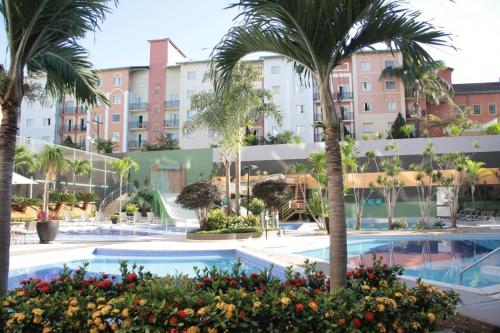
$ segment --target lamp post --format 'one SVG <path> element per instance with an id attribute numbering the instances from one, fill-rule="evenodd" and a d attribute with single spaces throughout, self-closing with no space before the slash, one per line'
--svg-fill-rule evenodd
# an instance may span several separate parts
<path id="1" fill-rule="evenodd" d="M 249 207 L 248 209 L 249 204 L 250 190 L 250 171 L 259 168 L 255 165 L 249 165 L 244 168 L 246 170 L 247 174 L 247 201 L 246 214 L 248 217 L 249 213 Z"/>

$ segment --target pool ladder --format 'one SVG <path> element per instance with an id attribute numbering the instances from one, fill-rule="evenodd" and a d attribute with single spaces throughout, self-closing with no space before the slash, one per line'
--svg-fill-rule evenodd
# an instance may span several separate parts
<path id="1" fill-rule="evenodd" d="M 498 247 L 492 251 L 484 256 L 478 259 L 461 270 L 459 274 L 459 283 L 462 284 L 463 276 L 463 274 L 478 264 L 491 257 L 495 254 L 499 252 L 500 252 L 500 247 Z"/>

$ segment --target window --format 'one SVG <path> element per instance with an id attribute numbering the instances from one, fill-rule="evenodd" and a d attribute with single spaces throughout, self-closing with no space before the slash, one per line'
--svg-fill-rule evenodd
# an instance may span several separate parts
<path id="1" fill-rule="evenodd" d="M 159 128 L 158 125 L 155 124 L 153 127 L 153 131 L 155 132 L 159 132 Z"/>
<path id="2" fill-rule="evenodd" d="M 160 84 L 159 86 L 158 84 L 154 86 L 153 95 L 155 96 L 159 96 L 160 94 Z"/>
<path id="3" fill-rule="evenodd" d="M 366 133 L 373 133 L 374 131 L 374 124 L 371 122 L 367 123 L 363 123 L 363 132 Z"/>
<path id="4" fill-rule="evenodd" d="M 385 82 L 386 88 L 386 89 L 391 90 L 397 89 L 396 88 L 396 82 L 394 81 L 387 81 Z"/>
<path id="5" fill-rule="evenodd" d="M 46 127 L 50 126 L 51 122 L 51 119 L 49 118 L 43 118 L 43 126 Z"/>
<path id="6" fill-rule="evenodd" d="M 120 138 L 120 133 L 118 132 L 113 132 L 112 135 L 111 141 L 115 142 L 119 142 Z"/>
<path id="7" fill-rule="evenodd" d="M 473 108 L 473 112 L 476 116 L 477 115 L 481 114 L 481 106 L 479 105 L 474 105 Z"/>
<path id="8" fill-rule="evenodd" d="M 114 95 L 113 98 L 113 104 L 121 104 L 121 96 L 119 95 Z"/>
<path id="9" fill-rule="evenodd" d="M 362 91 L 371 91 L 372 89 L 372 83 L 369 81 L 365 81 L 361 82 L 361 85 Z"/>
<path id="10" fill-rule="evenodd" d="M 280 86 L 272 86 L 272 91 L 273 95 L 279 95 L 280 93 Z"/>
<path id="11" fill-rule="evenodd" d="M 33 102 L 28 102 L 27 105 L 27 109 L 33 109 Z"/>
<path id="12" fill-rule="evenodd" d="M 196 72 L 194 71 L 188 71 L 187 74 L 187 79 L 190 80 L 196 80 Z"/>
<path id="13" fill-rule="evenodd" d="M 496 114 L 496 104 L 489 104 L 488 107 L 489 114 Z"/>
<path id="14" fill-rule="evenodd" d="M 277 126 L 273 126 L 272 129 L 272 135 L 274 135 L 274 136 L 278 134 L 279 132 L 279 127 Z"/>
<path id="15" fill-rule="evenodd" d="M 460 112 L 464 112 L 465 108 L 465 106 L 464 105 L 460 105 L 459 108 Z"/>
<path id="16" fill-rule="evenodd" d="M 296 108 L 296 113 L 297 115 L 301 115 L 304 114 L 304 105 L 297 105 Z"/>
<path id="17" fill-rule="evenodd" d="M 154 114 L 159 114 L 160 113 L 160 109 L 159 106 L 154 106 L 153 111 Z"/>
<path id="18" fill-rule="evenodd" d="M 370 69 L 370 63 L 365 61 L 361 62 L 361 70 L 364 71 L 369 71 Z"/>
<path id="19" fill-rule="evenodd" d="M 296 134 L 300 136 L 303 136 L 305 133 L 305 126 L 301 125 L 302 126 L 296 126 Z"/>
<path id="20" fill-rule="evenodd" d="M 117 123 L 115 122 L 120 122 L 121 116 L 120 114 L 112 114 L 112 122 Z"/>
<path id="21" fill-rule="evenodd" d="M 397 106 L 396 102 L 392 101 L 390 102 L 388 102 L 387 106 L 387 110 L 390 112 L 395 112 L 397 110 Z"/>
<path id="22" fill-rule="evenodd" d="M 32 127 L 33 119 L 29 118 L 27 119 L 26 120 L 26 127 Z"/>
<path id="23" fill-rule="evenodd" d="M 96 83 L 96 84 L 99 88 L 100 86 L 101 88 L 102 82 L 100 78 L 97 78 Z"/>
<path id="24" fill-rule="evenodd" d="M 96 123 L 101 121 L 101 119 L 100 115 L 95 115 L 94 119 L 94 123 L 95 121 Z"/>
<path id="25" fill-rule="evenodd" d="M 121 86 L 122 82 L 122 78 L 119 76 L 115 77 L 113 79 L 113 85 L 116 86 Z"/>
<path id="26" fill-rule="evenodd" d="M 370 102 L 364 102 L 363 105 L 363 111 L 368 112 L 372 111 L 372 106 Z"/>
<path id="27" fill-rule="evenodd" d="M 43 136 L 42 139 L 42 141 L 46 141 L 46 142 L 50 141 L 50 136 Z"/>
<path id="28" fill-rule="evenodd" d="M 280 67 L 278 66 L 271 66 L 271 74 L 276 75 L 280 74 Z"/>
<path id="29" fill-rule="evenodd" d="M 187 93 L 187 98 L 190 99 L 191 99 L 191 98 L 195 93 L 196 92 L 192 90 L 188 90 Z"/>
<path id="30" fill-rule="evenodd" d="M 395 63 L 395 61 L 391 59 L 392 60 L 385 60 L 384 63 L 384 68 L 393 68 Z"/>
<path id="31" fill-rule="evenodd" d="M 297 93 L 304 93 L 305 91 L 305 86 L 303 84 L 299 84 L 298 86 L 297 84 Z"/>

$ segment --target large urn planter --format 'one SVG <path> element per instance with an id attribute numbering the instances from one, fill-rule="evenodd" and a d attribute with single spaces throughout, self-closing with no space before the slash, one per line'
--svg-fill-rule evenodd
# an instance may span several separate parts
<path id="1" fill-rule="evenodd" d="M 41 244 L 47 244 L 52 243 L 55 239 L 57 235 L 59 228 L 59 221 L 46 221 L 42 222 L 38 221 L 36 225 L 36 228 L 40 241 Z"/>

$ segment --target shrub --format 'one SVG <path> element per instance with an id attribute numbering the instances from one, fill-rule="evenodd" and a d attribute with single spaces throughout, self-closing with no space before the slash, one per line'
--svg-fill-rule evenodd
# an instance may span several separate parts
<path id="1" fill-rule="evenodd" d="M 139 207 L 135 204 L 131 203 L 128 203 L 123 209 L 127 216 L 131 216 L 135 213 L 139 211 Z"/>
<path id="2" fill-rule="evenodd" d="M 184 187 L 175 202 L 179 204 L 184 208 L 187 209 L 195 210 L 197 216 L 202 230 L 207 230 L 208 210 L 214 207 L 217 202 L 220 201 L 221 196 L 215 184 L 207 181 L 200 180 Z"/>
<path id="3" fill-rule="evenodd" d="M 281 180 L 267 180 L 256 183 L 253 188 L 252 191 L 253 196 L 264 201 L 266 205 L 269 209 L 273 211 L 277 209 L 280 203 L 288 194 L 286 185 L 285 181 Z"/>
<path id="4" fill-rule="evenodd" d="M 497 124 L 492 124 L 490 125 L 485 129 L 485 133 L 489 135 L 496 135 L 500 134 L 500 123 L 495 123 Z"/>
<path id="5" fill-rule="evenodd" d="M 23 217 L 13 217 L 11 218 L 11 222 L 30 222 L 35 221 L 35 218 L 30 216 L 27 216 Z"/>
<path id="6" fill-rule="evenodd" d="M 129 203 L 132 203 L 137 205 L 143 216 L 147 216 L 147 212 L 151 211 L 152 204 L 154 200 L 154 192 L 148 189 L 144 189 L 139 191 L 129 200 Z"/>
<path id="7" fill-rule="evenodd" d="M 86 210 L 90 202 L 94 202 L 98 200 L 99 199 L 97 195 L 93 193 L 85 192 L 77 192 L 75 195 L 77 201 L 82 202 L 81 210 Z"/>
<path id="8" fill-rule="evenodd" d="M 24 213 L 28 207 L 33 206 L 40 207 L 42 203 L 40 199 L 38 198 L 29 198 L 22 196 L 13 195 L 11 199 L 11 205 L 13 210 Z"/>
<path id="9" fill-rule="evenodd" d="M 222 209 L 212 209 L 208 214 L 207 226 L 207 230 L 214 230 L 226 228 L 228 223 L 228 218 L 224 213 Z"/>
<path id="10" fill-rule="evenodd" d="M 255 215 L 260 216 L 260 215 L 265 209 L 265 202 L 262 200 L 257 198 L 253 198 L 250 202 L 248 206 L 248 208 L 253 215 Z"/>
<path id="11" fill-rule="evenodd" d="M 239 233 L 252 233 L 261 232 L 262 230 L 261 228 L 257 227 L 237 227 L 235 228 L 225 228 L 214 230 L 203 231 L 199 230 L 194 231 L 195 233 L 208 234 L 218 234 Z"/>
<path id="12" fill-rule="evenodd" d="M 391 225 L 391 229 L 394 230 L 405 229 L 407 226 L 407 224 L 405 220 L 403 219 L 398 219 L 400 220 L 393 221 Z"/>
<path id="13" fill-rule="evenodd" d="M 134 266 L 130 269 L 122 262 L 120 278 L 115 279 L 105 274 L 86 276 L 86 266 L 74 271 L 65 269 L 61 276 L 51 281 L 32 279 L 21 282 L 21 286 L 0 299 L 0 321 L 4 332 L 40 332 L 44 331 L 65 332 L 121 331 L 127 332 L 300 332 L 427 332 L 436 330 L 436 321 L 454 314 L 460 298 L 452 291 L 443 291 L 418 281 L 416 287 L 410 288 L 396 278 L 402 269 L 383 266 L 378 262 L 371 268 L 361 267 L 348 273 L 347 286 L 329 293 L 326 275 L 316 270 L 314 266 L 306 262 L 305 275 L 295 273 L 289 268 L 283 281 L 273 278 L 269 269 L 250 274 L 242 269 L 242 264 L 237 262 L 230 271 L 207 268 L 195 271 L 195 277 L 177 276 L 155 277 Z"/>
<path id="14" fill-rule="evenodd" d="M 68 193 L 56 191 L 53 191 L 49 192 L 49 201 L 54 203 L 55 205 L 54 210 L 57 214 L 59 212 L 63 204 L 64 203 L 65 203 L 69 205 L 73 205 L 76 203 L 76 199 L 75 195 Z"/>
<path id="15" fill-rule="evenodd" d="M 247 216 L 225 215 L 222 209 L 215 209 L 210 211 L 208 215 L 207 227 L 207 231 L 213 231 L 223 229 L 233 230 L 237 229 L 246 228 L 260 228 L 260 224 L 259 220 L 256 216 L 252 215 Z"/>

